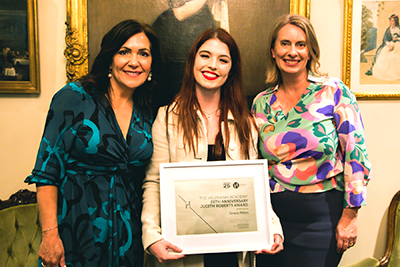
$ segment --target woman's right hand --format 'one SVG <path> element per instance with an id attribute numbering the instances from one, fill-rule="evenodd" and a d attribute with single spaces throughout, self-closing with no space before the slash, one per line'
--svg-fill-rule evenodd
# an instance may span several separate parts
<path id="1" fill-rule="evenodd" d="M 40 259 L 46 267 L 53 267 L 66 266 L 64 250 L 63 244 L 58 234 L 58 229 L 53 230 L 42 234 L 42 241 L 39 250 L 38 255 Z"/>
<path id="2" fill-rule="evenodd" d="M 284 249 L 283 242 L 283 238 L 278 234 L 274 234 L 274 243 L 271 248 L 272 249 L 264 249 L 256 251 L 255 254 L 260 254 L 273 255 L 277 253 L 278 253 Z"/>
<path id="3" fill-rule="evenodd" d="M 186 255 L 182 254 L 177 254 L 183 251 L 182 250 L 182 249 L 165 240 L 166 239 L 162 239 L 158 241 L 157 241 L 148 247 L 148 251 L 154 256 L 155 256 L 160 263 L 162 263 L 166 261 L 170 261 L 179 259 L 184 257 Z"/>

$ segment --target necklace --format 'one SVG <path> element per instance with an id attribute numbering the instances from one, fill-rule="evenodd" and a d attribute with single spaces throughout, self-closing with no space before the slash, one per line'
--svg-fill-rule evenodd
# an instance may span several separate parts
<path id="1" fill-rule="evenodd" d="M 114 102 L 111 102 L 111 105 L 114 110 L 122 109 L 123 108 L 128 105 L 131 105 L 129 104 L 134 102 L 133 101 L 129 99 L 128 100 L 121 105 L 120 105 L 117 107 L 116 107 Z"/>
<path id="2" fill-rule="evenodd" d="M 110 83 L 109 88 L 109 94 L 106 94 L 107 99 L 108 99 L 111 106 L 114 111 L 117 110 L 124 108 L 127 105 L 133 104 L 133 100 L 132 97 L 130 97 L 123 103 L 118 106 L 116 105 L 116 101 L 114 100 L 112 96 L 114 92 L 112 85 Z M 122 99 L 122 98 L 123 97 L 119 98 Z"/>
<path id="3" fill-rule="evenodd" d="M 210 113 L 208 113 L 204 111 L 202 112 L 206 115 L 207 119 L 210 119 L 212 115 L 218 111 L 219 109 L 218 107 L 217 109 Z"/>

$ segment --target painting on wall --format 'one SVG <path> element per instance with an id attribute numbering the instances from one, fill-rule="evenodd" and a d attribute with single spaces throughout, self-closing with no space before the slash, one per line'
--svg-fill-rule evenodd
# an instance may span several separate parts
<path id="1" fill-rule="evenodd" d="M 400 1 L 365 1 L 358 0 L 354 1 L 346 1 L 346 18 L 344 74 L 345 83 L 349 86 L 359 99 L 400 99 L 400 66 L 398 63 L 400 59 L 400 29 L 399 25 L 400 5 Z"/>
<path id="2" fill-rule="evenodd" d="M 37 44 L 37 31 L 36 0 L 32 1 L 22 0 L 1 0 L 0 5 L 0 93 L 38 93 L 39 91 Z"/>
<path id="3" fill-rule="evenodd" d="M 266 66 L 265 62 L 266 54 L 265 48 L 269 33 L 278 17 L 288 13 L 296 13 L 308 16 L 310 0 L 249 0 L 245 1 L 233 0 L 146 0 L 142 1 L 132 0 L 97 1 L 93 0 L 68 0 L 70 3 L 68 11 L 70 15 L 67 19 L 71 25 L 70 32 L 73 36 L 74 18 L 78 15 L 87 20 L 87 24 L 78 22 L 76 27 L 83 27 L 83 31 L 87 30 L 87 35 L 83 34 L 82 44 L 87 44 L 87 50 L 82 49 L 82 59 L 88 53 L 88 59 L 87 66 L 81 67 L 77 75 L 69 73 L 71 80 L 79 78 L 79 73 L 86 72 L 100 48 L 101 39 L 112 26 L 125 19 L 135 19 L 153 26 L 159 35 L 163 53 L 166 63 L 166 72 L 169 82 L 168 87 L 173 95 L 179 89 L 188 50 L 196 38 L 206 29 L 212 27 L 222 27 L 232 34 L 240 49 L 246 88 L 248 96 L 253 96 L 265 88 L 265 76 Z M 76 69 L 67 66 L 67 71 Z M 80 9 L 74 9 L 78 2 Z M 80 40 L 80 36 L 70 38 Z"/>

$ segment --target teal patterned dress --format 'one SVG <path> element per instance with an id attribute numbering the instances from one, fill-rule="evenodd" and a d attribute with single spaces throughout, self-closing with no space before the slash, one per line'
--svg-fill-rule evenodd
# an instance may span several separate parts
<path id="1" fill-rule="evenodd" d="M 350 91 L 338 78 L 308 76 L 310 84 L 296 106 L 285 115 L 275 94 L 278 86 L 270 88 L 256 96 L 252 108 L 252 112 L 255 117 L 260 135 L 259 149 L 263 157 L 269 160 L 270 187 L 272 193 L 288 190 L 301 193 L 311 193 L 328 191 L 334 188 L 344 192 L 344 207 L 358 207 L 365 204 L 366 198 L 366 186 L 370 178 L 371 165 L 367 155 L 364 134 L 363 124 L 355 96 Z"/>
<path id="2" fill-rule="evenodd" d="M 35 183 L 39 186 L 54 185 L 58 187 L 58 213 L 59 233 L 64 245 L 67 266 L 83 266 L 87 267 L 108 266 L 143 266 L 143 250 L 141 240 L 141 186 L 144 175 L 144 166 L 152 155 L 153 147 L 151 133 L 151 119 L 134 107 L 129 130 L 125 140 L 110 105 L 101 103 L 99 99 L 88 95 L 79 82 L 68 84 L 55 94 L 50 107 L 35 166 L 31 174 L 24 182 Z"/>

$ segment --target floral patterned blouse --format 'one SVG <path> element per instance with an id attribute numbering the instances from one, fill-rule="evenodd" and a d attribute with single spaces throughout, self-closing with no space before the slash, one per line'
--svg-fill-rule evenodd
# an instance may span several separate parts
<path id="1" fill-rule="evenodd" d="M 285 115 L 279 101 L 276 96 L 279 85 L 270 88 L 258 94 L 254 100 L 252 107 L 252 112 L 257 121 L 257 125 L 260 135 L 259 149 L 262 157 L 268 159 L 271 192 L 275 193 L 287 190 L 304 193 L 324 192 L 335 188 L 340 191 L 344 191 L 344 207 L 358 207 L 366 204 L 366 186 L 370 178 L 371 166 L 366 149 L 363 124 L 355 96 L 338 78 L 316 77 L 310 74 L 308 78 L 310 84 L 298 103 Z"/>

